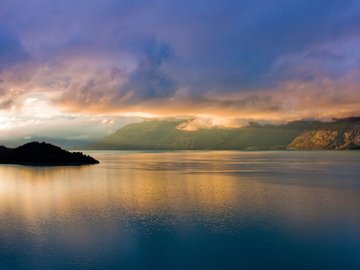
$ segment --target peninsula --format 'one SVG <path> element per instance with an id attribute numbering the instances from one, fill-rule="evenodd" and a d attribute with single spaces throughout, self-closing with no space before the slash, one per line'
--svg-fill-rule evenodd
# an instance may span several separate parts
<path id="1" fill-rule="evenodd" d="M 32 142 L 23 145 L 16 148 L 8 148 L 4 146 L 0 146 L 0 164 L 17 164 L 22 165 L 45 166 L 87 165 L 96 164 L 100 162 L 90 156 L 84 154 L 80 152 L 71 152 L 64 150 L 59 147 L 43 142 Z"/>

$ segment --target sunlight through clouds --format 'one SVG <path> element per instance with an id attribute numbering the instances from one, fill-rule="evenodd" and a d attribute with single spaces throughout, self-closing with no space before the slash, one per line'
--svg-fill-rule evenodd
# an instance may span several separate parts
<path id="1" fill-rule="evenodd" d="M 171 2 L 160 0 L 155 3 L 143 0 L 105 1 L 97 0 L 76 2 L 68 0 L 52 3 L 46 0 L 32 1 L 21 0 L 17 1 L 4 0 L 1 4 L 0 21 L 0 95 L 1 129 L 15 134 L 20 133 L 30 136 L 35 134 L 72 137 L 101 136 L 131 121 L 137 121 L 141 118 L 183 117 L 195 120 L 185 129 L 192 129 L 196 126 L 241 126 L 252 120 L 277 123 L 301 119 L 319 119 L 326 120 L 336 117 L 346 117 L 360 114 L 359 47 L 360 3 L 353 1 L 327 0 L 310 4 L 305 1 L 292 2 L 277 0 L 265 4 L 258 1 L 210 1 L 201 0 L 191 4 L 181 1 Z"/>

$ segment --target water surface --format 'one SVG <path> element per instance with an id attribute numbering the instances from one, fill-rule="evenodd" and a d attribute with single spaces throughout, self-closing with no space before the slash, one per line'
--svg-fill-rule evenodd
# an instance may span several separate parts
<path id="1" fill-rule="evenodd" d="M 101 165 L 76 167 L 32 167 L 0 165 L 0 269 L 209 269 L 360 269 L 360 152 L 222 152 L 204 151 L 158 152 L 98 151 L 88 153 L 100 160 Z"/>

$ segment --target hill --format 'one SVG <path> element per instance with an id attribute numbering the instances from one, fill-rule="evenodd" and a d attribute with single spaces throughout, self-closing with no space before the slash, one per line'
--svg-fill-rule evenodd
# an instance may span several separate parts
<path id="1" fill-rule="evenodd" d="M 82 153 L 78 152 L 69 152 L 51 144 L 35 142 L 33 142 L 20 146 L 16 148 L 8 148 L 4 146 L 0 146 L 0 164 L 9 164 L 32 165 L 40 166 L 69 165 L 83 165 L 98 164 L 99 162 L 93 158 Z"/>
<path id="2" fill-rule="evenodd" d="M 331 123 L 324 123 L 316 129 L 311 130 L 307 130 L 303 132 L 296 137 L 294 141 L 289 144 L 288 149 L 293 150 L 347 150 L 360 149 L 360 118 L 354 117 L 350 117 L 352 118 L 340 119 L 335 121 Z"/>
<path id="3" fill-rule="evenodd" d="M 246 127 L 240 128 L 224 128 L 216 127 L 208 129 L 200 129 L 193 131 L 182 130 L 177 127 L 181 124 L 188 120 L 152 120 L 139 123 L 133 123 L 121 128 L 114 133 L 93 144 L 87 146 L 86 149 L 99 149 L 130 150 L 228 150 L 233 149 L 246 150 L 284 149 L 305 129 L 299 124 L 294 124 L 291 126 L 276 126 L 272 125 L 262 126 L 254 123 Z"/>
<path id="4" fill-rule="evenodd" d="M 313 121 L 295 121 L 280 125 L 261 125 L 252 121 L 248 126 L 240 128 L 223 128 L 219 127 L 207 128 L 201 128 L 194 130 L 186 130 L 179 128 L 185 124 L 187 120 L 177 120 L 173 119 L 161 120 L 149 120 L 138 123 L 133 123 L 121 128 L 114 133 L 102 139 L 95 143 L 88 145 L 82 149 L 117 150 L 287 150 L 311 150 L 360 149 L 360 117 L 349 117 L 351 118 L 337 119 L 329 122 Z"/>

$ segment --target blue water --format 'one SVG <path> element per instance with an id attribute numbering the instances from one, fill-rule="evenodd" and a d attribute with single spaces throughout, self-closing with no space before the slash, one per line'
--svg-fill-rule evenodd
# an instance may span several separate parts
<path id="1" fill-rule="evenodd" d="M 78 167 L 54 167 L 46 168 L 2 165 L 0 169 L 0 269 L 164 269 L 342 269 L 360 269 L 360 152 L 213 152 L 209 151 L 157 152 L 96 151 L 88 153 L 101 160 L 101 165 Z"/>

